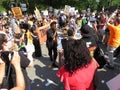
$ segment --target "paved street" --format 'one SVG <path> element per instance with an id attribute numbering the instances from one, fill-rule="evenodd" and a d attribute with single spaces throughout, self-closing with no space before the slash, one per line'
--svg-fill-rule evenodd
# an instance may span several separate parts
<path id="1" fill-rule="evenodd" d="M 52 63 L 49 58 L 48 56 L 48 52 L 46 47 L 45 44 L 43 44 L 41 45 L 42 49 L 42 57 L 38 58 L 35 58 L 34 61 L 34 67 L 32 68 L 27 69 L 28 71 L 29 76 L 31 80 L 31 86 L 32 90 L 63 90 L 62 83 L 60 83 L 59 79 L 56 75 L 56 73 L 58 69 L 56 68 L 49 68 L 49 67 Z"/>
<path id="2" fill-rule="evenodd" d="M 31 81 L 31 90 L 65 90 L 63 89 L 63 85 L 59 80 L 59 79 L 56 75 L 56 73 L 58 69 L 56 68 L 49 68 L 49 65 L 51 65 L 51 61 L 49 59 L 47 49 L 45 45 L 46 44 L 43 44 L 41 45 L 42 49 L 42 57 L 34 59 L 34 67 L 32 68 L 27 69 L 29 77 L 30 77 Z M 99 69 L 98 72 L 98 90 L 109 90 L 106 84 L 106 82 L 113 78 L 115 76 L 119 74 L 120 70 L 118 69 L 113 70 L 105 69 Z"/>

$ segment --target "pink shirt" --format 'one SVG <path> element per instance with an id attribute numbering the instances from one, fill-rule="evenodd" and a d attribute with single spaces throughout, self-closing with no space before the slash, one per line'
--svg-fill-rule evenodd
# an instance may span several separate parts
<path id="1" fill-rule="evenodd" d="M 60 79 L 63 83 L 64 81 L 64 90 L 94 90 L 93 83 L 92 83 L 94 75 L 94 74 L 96 70 L 99 65 L 98 64 L 95 60 L 91 60 L 91 61 L 86 67 L 77 69 L 76 72 L 71 75 L 69 73 L 67 70 L 65 70 L 64 66 L 60 68 L 60 69 L 57 73 L 57 75 Z"/>

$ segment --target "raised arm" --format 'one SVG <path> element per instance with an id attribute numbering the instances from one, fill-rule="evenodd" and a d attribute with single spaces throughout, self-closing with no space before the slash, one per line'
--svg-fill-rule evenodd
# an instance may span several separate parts
<path id="1" fill-rule="evenodd" d="M 16 75 L 16 87 L 10 90 L 25 90 L 25 82 L 24 78 L 20 65 L 20 55 L 19 57 L 18 52 L 14 52 L 14 56 L 12 62 L 13 65 L 15 69 Z"/>
<path id="2" fill-rule="evenodd" d="M 39 27 L 39 28 L 36 29 L 40 30 L 44 29 L 48 28 L 46 29 L 50 28 L 50 24 L 47 24 L 47 25 Z"/>

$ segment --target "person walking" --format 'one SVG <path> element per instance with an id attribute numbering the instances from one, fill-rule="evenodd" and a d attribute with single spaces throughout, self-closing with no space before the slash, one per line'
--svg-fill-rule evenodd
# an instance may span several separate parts
<path id="1" fill-rule="evenodd" d="M 114 19 L 116 23 L 117 21 L 117 25 L 114 25 L 110 23 L 111 19 L 112 21 L 114 17 L 115 18 L 115 13 L 113 13 L 108 20 L 107 23 L 108 28 L 110 32 L 110 34 L 107 45 L 108 58 L 108 62 L 109 62 L 108 68 L 113 69 L 114 69 L 114 63 L 113 58 L 113 54 L 117 47 L 118 48 L 120 45 L 120 17 L 116 17 L 116 19 Z"/>
<path id="2" fill-rule="evenodd" d="M 52 22 L 50 25 L 50 29 L 48 30 L 47 31 L 47 38 L 46 45 L 48 49 L 48 54 L 49 52 L 50 59 L 53 63 L 52 62 L 52 67 L 59 67 L 54 63 L 56 62 L 57 54 L 57 40 L 56 36 L 57 38 L 57 33 L 56 22 Z M 53 52 L 53 53 L 52 54 L 52 52 Z"/>

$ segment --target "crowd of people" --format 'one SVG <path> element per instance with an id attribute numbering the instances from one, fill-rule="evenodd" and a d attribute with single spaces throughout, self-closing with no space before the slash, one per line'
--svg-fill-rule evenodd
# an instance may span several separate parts
<path id="1" fill-rule="evenodd" d="M 114 61 L 114 52 L 120 45 L 120 12 L 117 8 L 117 10 L 113 12 L 105 11 L 107 12 L 93 12 L 88 15 L 88 13 L 78 13 L 75 15 L 67 15 L 64 13 L 60 13 L 55 17 L 54 15 L 50 16 L 46 16 L 40 21 L 34 16 L 36 15 L 26 15 L 20 19 L 16 18 L 15 17 L 11 15 L 5 16 L 0 16 L 0 88 L 5 88 L 13 90 L 31 90 L 30 87 L 30 82 L 26 69 L 27 67 L 31 67 L 34 65 L 33 62 L 33 52 L 36 58 L 37 57 L 41 57 L 42 55 L 39 35 L 39 31 L 45 29 L 47 38 L 46 43 L 46 47 L 48 50 L 48 54 L 52 63 L 51 67 L 58 67 L 59 69 L 57 73 L 57 75 L 64 84 L 64 90 L 95 90 L 96 86 L 94 84 L 94 77 L 97 69 L 101 66 L 99 62 L 96 62 L 99 60 L 96 60 L 94 51 L 99 47 L 99 43 L 106 45 L 108 58 L 106 60 L 105 66 L 109 68 L 109 69 L 113 69 L 115 68 Z M 58 62 L 58 66 L 56 60 L 58 55 L 59 59 Z"/>

